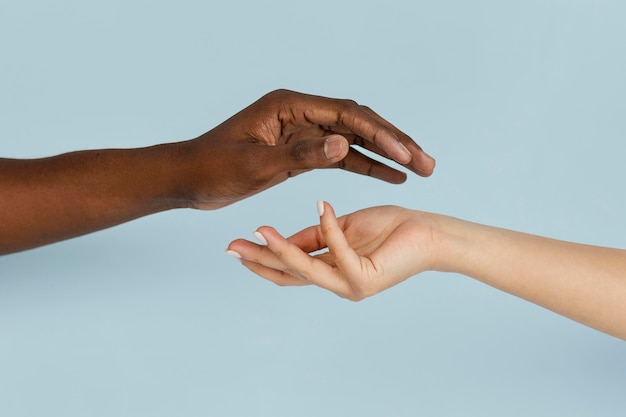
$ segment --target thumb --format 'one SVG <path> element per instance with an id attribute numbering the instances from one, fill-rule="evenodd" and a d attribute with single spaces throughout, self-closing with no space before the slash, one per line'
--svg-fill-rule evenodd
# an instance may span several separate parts
<path id="1" fill-rule="evenodd" d="M 360 261 L 359 256 L 349 244 L 339 224 L 333 208 L 329 203 L 322 201 L 318 201 L 317 206 L 320 217 L 320 228 L 329 251 L 334 258 L 338 268 L 344 275 L 346 279 L 350 282 L 359 274 Z"/>
<path id="2" fill-rule="evenodd" d="M 342 135 L 330 135 L 328 136 L 319 138 L 299 140 L 291 144 L 282 146 L 279 155 L 280 161 L 276 164 L 287 170 L 306 170 L 327 167 L 345 158 L 349 150 L 349 143 Z"/>

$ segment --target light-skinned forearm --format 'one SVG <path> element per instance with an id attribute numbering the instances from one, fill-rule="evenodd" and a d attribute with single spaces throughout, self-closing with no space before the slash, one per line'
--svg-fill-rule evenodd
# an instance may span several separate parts
<path id="1" fill-rule="evenodd" d="M 458 272 L 474 278 L 494 287 L 525 299 L 592 327 L 626 340 L 626 251 L 566 242 L 477 224 L 442 216 L 437 219 L 440 231 L 440 251 L 435 268 L 442 271 Z"/>
<path id="2" fill-rule="evenodd" d="M 26 160 L 0 159 L 0 209 L 2 220 L 0 224 L 0 254 L 15 252 L 99 230 L 149 214 L 184 205 L 184 200 L 180 198 L 180 181 L 184 164 L 180 164 L 180 144 L 165 144 L 147 148 L 100 150 L 74 152 L 47 158 Z"/>

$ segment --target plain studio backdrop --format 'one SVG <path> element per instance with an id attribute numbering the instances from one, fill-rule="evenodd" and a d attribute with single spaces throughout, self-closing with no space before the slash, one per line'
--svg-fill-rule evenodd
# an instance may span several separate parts
<path id="1" fill-rule="evenodd" d="M 318 288 L 280 288 L 253 275 L 223 252 L 230 239 L 250 236 L 259 225 L 270 224 L 287 235 L 318 221 L 315 200 L 329 200 L 340 214 L 375 205 L 395 204 L 562 239 L 614 247 L 625 246 L 626 5 L 619 1 L 326 1 L 174 1 L 4 1 L 0 5 L 0 155 L 7 157 L 36 157 L 89 148 L 136 147 L 197 137 L 274 88 L 286 88 L 314 94 L 354 99 L 371 107 L 410 135 L 438 160 L 436 173 L 429 179 L 412 176 L 401 187 L 334 170 L 308 173 L 225 209 L 211 212 L 183 210 L 158 214 L 91 235 L 42 248 L 0 258 L 0 416 L 572 416 L 622 416 L 626 405 L 626 344 L 461 275 L 425 273 L 363 303 L 351 303 Z"/>

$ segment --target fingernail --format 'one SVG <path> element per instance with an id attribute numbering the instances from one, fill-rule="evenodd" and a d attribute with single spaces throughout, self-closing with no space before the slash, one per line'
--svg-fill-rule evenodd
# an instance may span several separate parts
<path id="1" fill-rule="evenodd" d="M 398 140 L 398 144 L 400 149 L 405 155 L 407 157 L 404 163 L 408 163 L 412 159 L 412 155 L 408 149 L 403 143 Z M 397 162 L 401 162 L 403 161 L 399 161 Z"/>
<path id="2" fill-rule="evenodd" d="M 324 144 L 324 152 L 327 159 L 333 159 L 338 157 L 342 154 L 343 150 L 343 146 L 344 138 L 335 136 L 327 139 Z"/>
<path id="3" fill-rule="evenodd" d="M 226 253 L 236 259 L 241 259 L 242 257 L 239 253 L 233 250 L 226 250 Z"/>
<path id="4" fill-rule="evenodd" d="M 255 231 L 253 234 L 258 241 L 263 245 L 267 245 L 267 241 L 263 235 L 258 231 Z"/>
<path id="5" fill-rule="evenodd" d="M 405 158 L 402 158 L 402 160 L 397 160 L 397 162 L 404 163 L 408 163 L 412 159 L 412 155 L 408 149 L 401 141 L 398 136 L 394 133 L 390 133 L 395 139 L 398 145 L 398 148 L 405 154 Z"/>
<path id="6" fill-rule="evenodd" d="M 324 215 L 324 201 L 320 200 L 318 200 L 317 203 L 317 210 L 320 217 Z"/>
<path id="7" fill-rule="evenodd" d="M 433 161 L 435 161 L 435 159 L 433 157 L 423 150 L 422 149 L 422 153 L 426 156 Z"/>

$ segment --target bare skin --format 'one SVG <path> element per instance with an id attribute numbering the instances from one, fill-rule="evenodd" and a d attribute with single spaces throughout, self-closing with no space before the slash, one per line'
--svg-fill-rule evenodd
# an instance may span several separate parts
<path id="1" fill-rule="evenodd" d="M 392 206 L 370 208 L 337 218 L 330 204 L 320 202 L 320 225 L 307 228 L 286 239 L 272 227 L 262 226 L 255 234 L 264 244 L 260 245 L 241 239 L 231 242 L 227 250 L 253 272 L 279 285 L 317 285 L 350 300 L 358 301 L 378 293 L 424 271 L 457 272 L 514 295 L 520 297 L 584 324 L 626 341 L 626 250 L 606 248 L 566 242 L 478 224 L 450 217 Z M 329 250 L 313 257 L 308 254 L 323 249 Z"/>
<path id="2" fill-rule="evenodd" d="M 360 154 L 352 145 L 360 146 L 393 160 L 421 176 L 430 176 L 436 163 L 412 139 L 368 108 L 351 101 L 307 95 L 285 90 L 278 90 L 268 94 L 210 131 L 193 140 L 134 149 L 108 149 L 73 152 L 47 158 L 27 160 L 0 159 L 0 254 L 16 252 L 81 235 L 129 221 L 150 214 L 175 208 L 218 209 L 258 193 L 291 177 L 316 168 L 339 168 L 380 179 L 392 183 L 402 183 L 406 178 L 406 174 Z"/>

